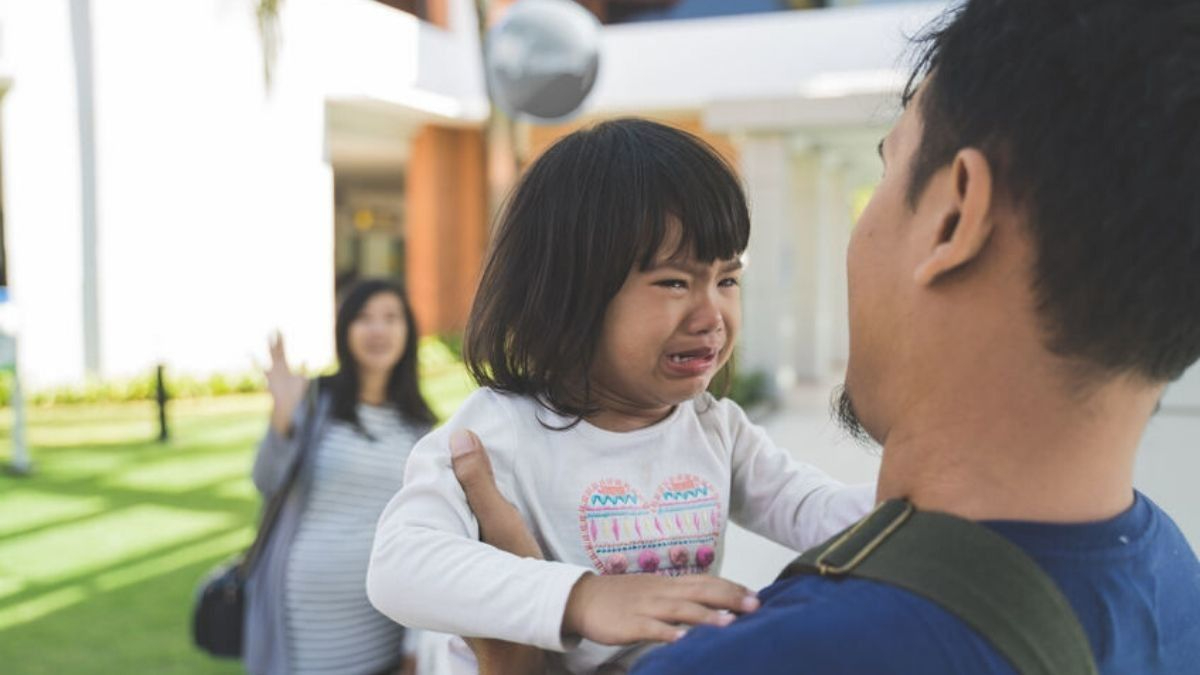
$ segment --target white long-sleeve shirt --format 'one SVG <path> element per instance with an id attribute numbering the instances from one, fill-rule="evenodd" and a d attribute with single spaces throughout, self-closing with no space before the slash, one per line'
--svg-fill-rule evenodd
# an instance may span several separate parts
<path id="1" fill-rule="evenodd" d="M 380 517 L 367 579 L 368 596 L 377 609 L 403 625 L 473 637 L 491 637 L 566 653 L 552 660 L 554 670 L 586 674 L 613 658 L 624 659 L 629 650 L 585 642 L 564 642 L 561 625 L 569 592 L 583 574 L 653 573 L 670 575 L 718 572 L 727 519 L 797 551 L 812 547 L 866 514 L 874 500 L 873 486 L 844 486 L 816 468 L 797 461 L 768 438 L 734 402 L 704 395 L 678 406 L 663 422 L 633 432 L 611 432 L 583 422 L 565 430 L 554 430 L 572 421 L 550 412 L 530 398 L 481 389 L 472 394 L 449 422 L 419 441 L 408 462 L 403 486 Z M 448 438 L 456 429 L 472 429 L 486 446 L 501 493 L 518 508 L 548 559 L 521 558 L 479 542 L 478 525 L 453 474 Z"/>

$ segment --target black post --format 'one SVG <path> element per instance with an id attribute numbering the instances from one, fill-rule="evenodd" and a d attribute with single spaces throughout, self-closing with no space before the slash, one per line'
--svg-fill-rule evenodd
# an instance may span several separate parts
<path id="1" fill-rule="evenodd" d="M 164 367 L 161 363 L 156 366 L 156 400 L 158 405 L 159 425 L 160 429 L 159 442 L 164 443 L 168 441 L 169 435 L 166 411 L 166 406 L 168 397 L 165 385 L 164 371 Z"/>

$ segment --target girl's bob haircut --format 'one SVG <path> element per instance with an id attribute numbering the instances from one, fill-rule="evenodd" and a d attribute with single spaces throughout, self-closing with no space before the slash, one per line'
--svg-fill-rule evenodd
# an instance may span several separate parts
<path id="1" fill-rule="evenodd" d="M 732 168 L 703 140 L 672 127 L 643 119 L 620 119 L 601 123 L 561 138 L 528 168 L 502 210 L 467 324 L 463 353 L 470 373 L 481 386 L 534 397 L 553 412 L 578 419 L 594 413 L 589 373 L 608 305 L 635 266 L 650 268 L 665 242 L 679 242 L 671 256 L 685 255 L 703 263 L 734 259 L 746 249 L 749 233 L 749 216 L 744 191 Z"/>

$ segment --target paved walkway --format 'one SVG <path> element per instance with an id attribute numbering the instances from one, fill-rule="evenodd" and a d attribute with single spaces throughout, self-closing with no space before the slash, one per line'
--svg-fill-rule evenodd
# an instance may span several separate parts
<path id="1" fill-rule="evenodd" d="M 1155 418 L 1146 434 L 1136 467 L 1135 485 L 1171 514 L 1195 548 L 1200 551 L 1200 407 L 1188 405 L 1165 405 Z M 759 419 L 775 441 L 788 449 L 799 459 L 814 464 L 839 479 L 848 482 L 872 481 L 878 475 L 879 448 L 864 448 L 847 439 L 830 417 L 829 400 L 833 383 L 821 385 L 805 385 L 789 393 L 781 408 Z M 731 524 L 727 532 L 723 575 L 755 589 L 769 584 L 795 553 Z"/>

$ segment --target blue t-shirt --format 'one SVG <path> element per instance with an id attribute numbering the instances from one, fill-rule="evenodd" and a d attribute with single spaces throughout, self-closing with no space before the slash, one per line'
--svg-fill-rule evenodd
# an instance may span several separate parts
<path id="1" fill-rule="evenodd" d="M 852 675 L 875 674 L 939 674 L 1012 675 L 1014 670 L 983 637 L 932 602 L 895 587 L 863 579 L 832 580 L 809 574 L 775 583 L 759 594 L 763 606 L 726 628 L 698 627 L 680 641 L 652 652 L 635 668 L 636 675 L 720 673 Z M 1146 496 L 1136 493 L 1134 506 L 1112 520 L 1078 525 L 1054 525 L 1024 522 L 991 522 L 983 523 L 1023 549 L 1054 579 L 1074 609 L 1090 641 L 1100 672 L 1108 675 L 1200 673 L 1200 562 L 1173 521 Z"/>

